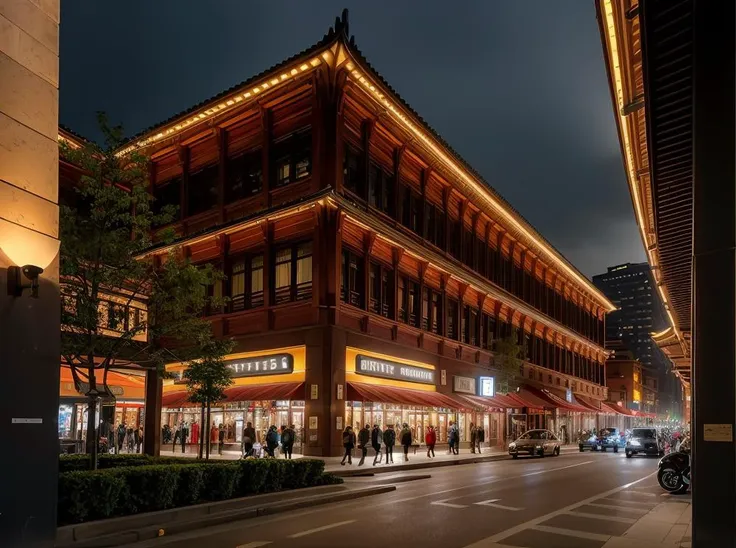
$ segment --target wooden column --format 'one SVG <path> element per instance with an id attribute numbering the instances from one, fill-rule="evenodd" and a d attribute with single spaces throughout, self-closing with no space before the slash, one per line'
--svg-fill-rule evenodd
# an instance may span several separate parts
<path id="1" fill-rule="evenodd" d="M 362 124 L 362 135 L 361 133 L 363 151 L 361 158 L 361 170 L 362 180 L 361 195 L 367 202 L 369 198 L 370 157 L 370 142 L 375 122 L 374 120 L 365 120 Z"/>
<path id="2" fill-rule="evenodd" d="M 273 228 L 270 221 L 266 220 L 261 223 L 262 234 L 264 246 L 264 263 L 263 276 L 264 298 L 264 308 L 267 312 L 268 316 L 268 329 L 271 329 L 271 314 L 269 308 L 273 304 L 272 299 L 275 290 L 273 276 L 274 265 L 273 244 Z"/>
<path id="3" fill-rule="evenodd" d="M 450 198 L 451 188 L 447 186 L 443 191 L 443 207 L 444 213 L 443 220 L 445 227 L 444 233 L 445 241 L 441 243 L 442 250 L 449 253 L 450 229 L 449 199 Z"/>
<path id="4" fill-rule="evenodd" d="M 399 284 L 399 266 L 404 250 L 401 248 L 392 248 L 393 270 L 393 286 L 394 304 L 393 317 L 395 321 L 400 321 L 399 312 L 398 286 Z"/>
<path id="5" fill-rule="evenodd" d="M 178 150 L 180 162 L 182 166 L 182 173 L 180 193 L 180 204 L 179 219 L 182 220 L 187 216 L 188 208 L 188 202 L 189 198 L 188 193 L 189 169 L 190 152 L 188 147 L 180 146 Z"/>
<path id="6" fill-rule="evenodd" d="M 221 128 L 217 128 L 217 137 L 219 157 L 218 184 L 217 191 L 218 201 L 217 205 L 218 209 L 218 223 L 222 224 L 225 220 L 225 194 L 227 171 L 227 132 Z"/>
<path id="7" fill-rule="evenodd" d="M 365 233 L 363 244 L 364 260 L 364 300 L 363 307 L 365 311 L 370 311 L 370 258 L 372 253 L 373 245 L 376 239 L 376 234 L 372 232 Z"/>
<path id="8" fill-rule="evenodd" d="M 427 201 L 426 190 L 431 172 L 431 168 L 427 168 L 422 171 L 420 186 L 421 192 L 421 202 L 419 214 L 420 216 L 420 234 L 423 239 L 427 240 L 427 222 L 426 211 Z"/>
<path id="9" fill-rule="evenodd" d="M 143 450 L 144 454 L 152 456 L 159 456 L 161 444 L 161 426 L 162 398 L 163 378 L 156 369 L 146 370 L 145 397 L 145 409 Z"/>
<path id="10" fill-rule="evenodd" d="M 262 136 L 261 140 L 262 144 L 262 203 L 264 208 L 270 207 L 270 193 L 272 176 L 271 161 L 272 119 L 272 114 L 270 109 L 261 107 Z"/>
<path id="11" fill-rule="evenodd" d="M 400 190 L 401 186 L 400 183 L 400 170 L 404 152 L 405 145 L 394 150 L 394 208 L 393 217 L 400 222 L 402 215 Z"/>

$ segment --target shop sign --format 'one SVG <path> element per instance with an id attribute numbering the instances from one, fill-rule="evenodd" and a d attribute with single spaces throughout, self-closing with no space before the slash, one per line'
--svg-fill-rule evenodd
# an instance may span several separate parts
<path id="1" fill-rule="evenodd" d="M 441 370 L 441 385 L 444 386 L 446 385 L 446 370 L 442 369 L 444 370 Z"/>
<path id="2" fill-rule="evenodd" d="M 453 392 L 465 393 L 473 395 L 477 394 L 476 393 L 476 382 L 474 378 L 457 376 L 453 376 Z"/>
<path id="3" fill-rule="evenodd" d="M 122 396 L 124 392 L 123 388 L 119 386 L 113 385 L 108 385 L 107 389 L 111 395 L 116 396 Z M 78 391 L 82 394 L 86 395 L 89 391 L 90 387 L 89 383 L 84 382 L 80 382 Z M 102 388 L 102 385 L 98 385 L 98 389 L 101 395 L 104 395 L 104 388 Z"/>
<path id="4" fill-rule="evenodd" d="M 343 429 L 343 417 L 339 416 L 337 417 L 336 418 L 336 430 L 338 431 L 342 431 Z"/>
<path id="5" fill-rule="evenodd" d="M 246 377 L 264 375 L 287 374 L 292 373 L 294 368 L 294 360 L 291 354 L 280 353 L 276 354 L 243 359 L 227 360 L 225 362 L 226 366 L 231 370 L 231 377 Z"/>
<path id="6" fill-rule="evenodd" d="M 495 378 L 493 377 L 483 376 L 479 378 L 480 388 L 480 396 L 491 397 L 495 396 Z"/>
<path id="7" fill-rule="evenodd" d="M 434 370 L 427 369 L 420 367 L 375 358 L 359 354 L 356 357 L 356 373 L 370 376 L 427 384 L 435 385 L 435 379 Z"/>
<path id="8" fill-rule="evenodd" d="M 317 430 L 318 428 L 318 417 L 316 416 L 310 416 L 309 419 L 309 429 L 312 430 Z"/>
<path id="9" fill-rule="evenodd" d="M 318 399 L 318 385 L 316 384 L 311 384 L 310 387 L 310 397 L 313 401 Z"/>
<path id="10" fill-rule="evenodd" d="M 341 400 L 343 399 L 343 395 L 344 387 L 342 384 L 338 384 L 337 387 L 337 396 L 336 394 L 337 400 Z"/>

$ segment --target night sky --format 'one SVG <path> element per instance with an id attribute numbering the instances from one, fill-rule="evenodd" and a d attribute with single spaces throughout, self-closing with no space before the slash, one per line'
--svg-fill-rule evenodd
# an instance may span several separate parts
<path id="1" fill-rule="evenodd" d="M 228 88 L 319 41 L 344 6 L 350 8 L 350 31 L 365 56 L 402 97 L 583 273 L 591 277 L 613 264 L 645 260 L 624 175 L 593 0 L 569 0 L 563 3 L 538 0 L 453 2 L 425 0 L 421 3 L 377 0 L 371 2 L 284 0 L 249 2 L 242 0 L 129 0 L 125 2 L 100 2 L 96 0 L 62 1 L 60 123 L 85 136 L 96 139 L 95 111 L 104 110 L 131 135 Z"/>

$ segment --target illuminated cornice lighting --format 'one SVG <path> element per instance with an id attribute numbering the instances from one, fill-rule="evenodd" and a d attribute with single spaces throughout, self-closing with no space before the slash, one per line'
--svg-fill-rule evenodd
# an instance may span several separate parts
<path id="1" fill-rule="evenodd" d="M 636 174 L 627 118 L 624 114 L 624 95 L 621 57 L 616 32 L 616 28 L 612 0 L 602 0 L 603 10 L 610 54 L 610 64 L 616 101 L 616 114 L 624 152 L 624 161 L 638 225 L 644 246 L 654 273 L 655 277 L 659 278 L 656 268 L 659 264 L 656 245 L 650 246 L 647 240 L 646 224 L 641 201 L 639 180 Z M 656 283 L 670 323 L 680 343 L 685 344 L 683 338 L 671 312 L 666 289 L 662 283 Z"/>
<path id="2" fill-rule="evenodd" d="M 323 62 L 319 55 L 291 68 L 286 68 L 276 76 L 270 75 L 255 85 L 246 89 L 240 89 L 232 95 L 222 100 L 217 104 L 210 105 L 186 118 L 179 120 L 168 127 L 138 141 L 116 152 L 117 157 L 123 156 L 137 149 L 145 147 L 163 139 L 174 135 L 206 119 L 230 109 L 246 100 L 253 99 L 258 95 L 292 80 L 298 75 L 318 66 Z M 324 52 L 320 55 L 325 61 L 330 62 L 332 58 L 330 52 Z"/>
<path id="3" fill-rule="evenodd" d="M 384 107 L 391 116 L 412 133 L 417 140 L 456 175 L 489 203 L 495 212 L 499 213 L 506 221 L 543 251 L 551 261 L 578 283 L 580 287 L 585 289 L 610 311 L 616 310 L 616 306 L 611 303 L 596 287 L 573 270 L 559 254 L 541 241 L 533 234 L 490 193 L 489 189 L 482 183 L 478 181 L 445 152 L 439 144 L 421 128 L 411 120 L 407 114 L 397 105 L 391 101 L 381 92 L 380 87 L 364 74 L 356 68 L 357 61 L 350 61 L 345 65 L 354 80 L 363 86 L 368 95 Z"/>

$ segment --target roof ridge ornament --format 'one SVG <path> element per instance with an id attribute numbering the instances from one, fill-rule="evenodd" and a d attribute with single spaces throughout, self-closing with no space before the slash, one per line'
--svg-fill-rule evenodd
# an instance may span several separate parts
<path id="1" fill-rule="evenodd" d="M 349 10 L 346 8 L 344 8 L 341 13 L 341 17 L 335 17 L 334 32 L 336 34 L 344 33 L 346 39 L 349 35 Z M 334 30 L 331 27 L 330 31 Z"/>

